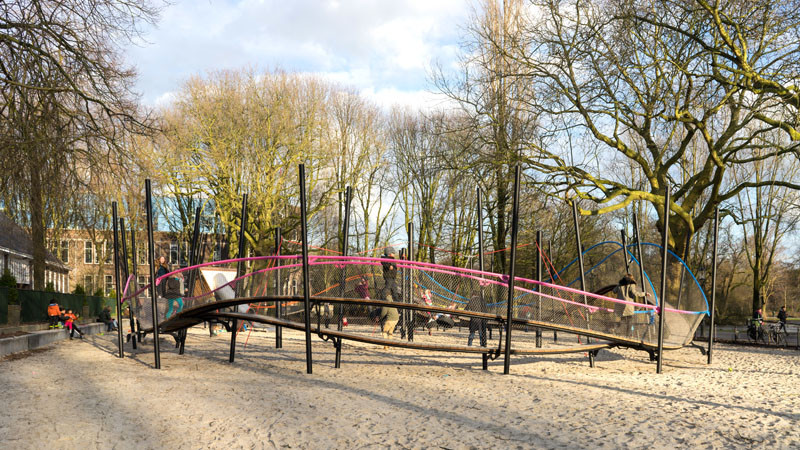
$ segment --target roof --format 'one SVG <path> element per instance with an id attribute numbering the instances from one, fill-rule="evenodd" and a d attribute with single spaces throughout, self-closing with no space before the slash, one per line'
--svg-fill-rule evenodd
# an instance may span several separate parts
<path id="1" fill-rule="evenodd" d="M 31 259 L 33 258 L 33 241 L 28 233 L 23 228 L 18 225 L 4 213 L 0 211 L 0 249 L 6 250 L 19 256 Z M 66 265 L 49 251 L 45 250 L 47 264 L 64 269 L 69 269 Z"/>

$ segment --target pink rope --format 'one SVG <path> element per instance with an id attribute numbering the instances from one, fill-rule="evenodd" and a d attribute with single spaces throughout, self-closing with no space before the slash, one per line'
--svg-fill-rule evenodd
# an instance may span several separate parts
<path id="1" fill-rule="evenodd" d="M 376 266 L 383 262 L 391 261 L 403 268 L 423 268 L 432 272 L 456 275 L 483 283 L 493 284 L 502 286 L 506 285 L 507 275 L 472 269 L 456 267 L 424 262 L 360 256 L 309 255 L 309 265 L 325 265 L 336 264 L 343 265 L 356 264 Z M 660 307 L 605 296 L 568 287 L 529 279 L 522 277 L 515 277 L 518 281 L 550 288 L 555 290 L 620 304 L 631 305 L 660 312 Z M 175 274 L 195 269 L 234 263 L 241 261 L 280 260 L 300 259 L 301 255 L 257 256 L 256 257 L 238 258 L 204 263 L 176 270 L 171 272 L 156 279 L 156 285 L 166 278 Z M 248 277 L 258 274 L 281 269 L 300 267 L 303 263 L 297 263 L 270 267 L 243 275 L 213 290 L 195 297 L 185 298 L 184 300 L 192 300 L 210 295 L 223 287 L 228 286 Z M 568 304 L 584 308 L 592 312 L 602 309 L 609 311 L 609 309 L 580 303 L 542 293 L 518 286 L 514 286 L 514 290 L 552 299 Z M 666 311 L 682 314 L 693 314 L 697 312 L 670 308 L 665 308 Z M 132 295 L 137 295 L 149 286 Z M 496 278 L 487 280 L 485 277 Z"/>

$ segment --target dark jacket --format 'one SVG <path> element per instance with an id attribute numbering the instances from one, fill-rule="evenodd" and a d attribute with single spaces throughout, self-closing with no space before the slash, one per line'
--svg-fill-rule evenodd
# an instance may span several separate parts
<path id="1" fill-rule="evenodd" d="M 383 268 L 383 277 L 385 281 L 395 281 L 397 276 L 397 267 L 396 263 L 392 262 L 385 262 L 385 261 L 381 263 Z M 388 259 L 394 259 L 393 257 Z"/>
<path id="2" fill-rule="evenodd" d="M 165 266 L 161 265 L 157 268 L 156 275 L 156 279 L 160 278 L 161 276 L 165 275 L 170 272 L 169 271 Z M 158 290 L 157 292 L 164 297 L 166 288 L 166 284 L 167 283 L 163 282 L 157 286 Z"/>
<path id="3" fill-rule="evenodd" d="M 110 311 L 106 309 L 104 309 L 100 312 L 99 317 L 99 321 L 105 323 L 107 323 L 111 321 Z"/>
<path id="4" fill-rule="evenodd" d="M 787 320 L 787 314 L 785 310 L 780 310 L 778 313 L 777 317 L 779 321 L 785 324 Z"/>
<path id="5" fill-rule="evenodd" d="M 171 277 L 163 281 L 165 285 L 163 296 L 168 299 L 178 298 L 183 296 L 182 280 L 177 277 Z"/>

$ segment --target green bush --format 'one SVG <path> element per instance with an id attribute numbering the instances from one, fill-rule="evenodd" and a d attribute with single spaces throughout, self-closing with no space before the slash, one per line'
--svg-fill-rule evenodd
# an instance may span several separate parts
<path id="1" fill-rule="evenodd" d="M 17 283 L 16 278 L 12 275 L 8 269 L 5 269 L 0 279 L 0 286 L 9 288 L 8 295 L 8 305 L 19 305 L 18 298 Z"/>
<path id="2" fill-rule="evenodd" d="M 102 288 L 98 288 L 92 295 L 96 297 L 105 297 L 105 294 L 103 289 Z"/>
<path id="3" fill-rule="evenodd" d="M 85 289 L 84 288 L 81 284 L 77 284 L 74 289 L 72 293 L 76 295 L 86 295 Z"/>
<path id="4" fill-rule="evenodd" d="M 45 291 L 46 292 L 55 292 L 55 290 L 53 282 L 49 282 L 46 284 Z"/>

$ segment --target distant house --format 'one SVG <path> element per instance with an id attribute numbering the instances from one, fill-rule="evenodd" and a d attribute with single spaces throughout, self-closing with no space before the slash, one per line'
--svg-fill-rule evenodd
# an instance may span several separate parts
<path id="1" fill-rule="evenodd" d="M 63 229 L 59 235 L 59 239 L 48 242 L 48 246 L 69 269 L 68 290 L 73 291 L 77 285 L 81 285 L 88 294 L 101 290 L 108 296 L 114 288 L 113 237 L 109 231 L 97 230 L 93 233 L 82 229 Z M 164 256 L 171 268 L 184 267 L 188 264 L 188 251 L 189 243 L 180 239 L 174 232 L 154 231 L 155 257 Z M 140 231 L 136 243 L 136 262 L 137 282 L 141 287 L 149 283 L 149 265 L 147 243 L 144 235 Z M 212 237 L 206 238 L 206 258 L 219 259 L 220 243 Z M 126 243 L 129 249 L 131 242 L 129 238 Z"/>
<path id="2" fill-rule="evenodd" d="M 44 290 L 47 283 L 52 283 L 54 288 L 58 292 L 69 292 L 69 268 L 50 252 L 46 250 L 45 286 L 33 286 L 33 241 L 27 232 L 8 217 L 0 211 L 0 260 L 2 270 L 8 269 L 15 278 L 20 288 L 29 289 Z"/>

